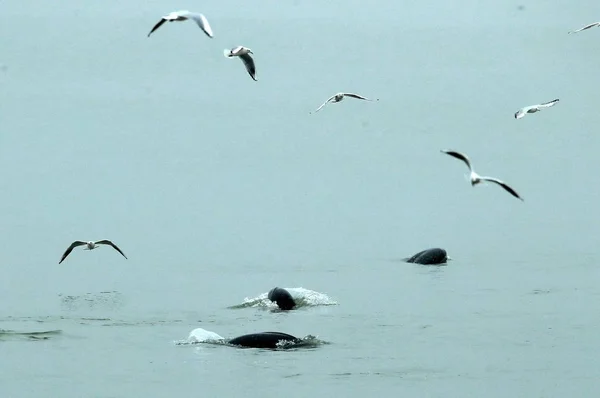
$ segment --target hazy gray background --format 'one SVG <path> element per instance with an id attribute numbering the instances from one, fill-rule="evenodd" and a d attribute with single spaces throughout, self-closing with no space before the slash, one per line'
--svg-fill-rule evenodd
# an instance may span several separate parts
<path id="1" fill-rule="evenodd" d="M 600 19 L 600 5 L 595 2 L 399 1 L 228 1 L 185 2 L 149 1 L 64 2 L 3 1 L 0 5 L 0 88 L 1 329 L 25 331 L 61 329 L 62 335 L 43 342 L 0 341 L 0 390 L 2 396 L 123 397 L 180 395 L 249 396 L 372 395 L 530 397 L 592 396 L 598 389 L 598 222 L 598 76 L 600 28 L 568 36 L 567 32 Z M 278 330 L 301 336 L 312 334 L 333 344 L 310 351 L 278 353 L 220 348 L 200 350 L 172 345 L 198 326 L 229 336 L 264 330 Z M 341 305 L 280 314 L 254 309 L 225 309 L 275 286 L 301 286 L 331 295 Z M 438 152 L 447 147 L 468 153 L 478 172 L 505 179 L 526 201 L 520 202 L 496 186 L 470 188 L 464 164 Z M 181 8 L 205 13 L 216 35 L 209 39 L 191 22 L 165 24 L 148 39 L 146 35 L 162 15 Z M 433 246 L 445 247 L 454 261 L 440 270 L 390 261 Z M 107 247 L 90 253 L 77 250 L 61 265 L 57 264 L 64 249 L 75 240 L 113 239 L 129 257 L 127 261 Z M 258 82 L 251 81 L 240 60 L 223 58 L 222 49 L 244 44 L 255 52 Z M 348 99 L 308 115 L 337 91 L 352 91 L 381 100 L 371 104 Z M 61 298 L 116 290 L 110 301 L 68 307 Z M 557 106 L 517 121 L 512 116 L 519 107 L 561 98 Z"/>

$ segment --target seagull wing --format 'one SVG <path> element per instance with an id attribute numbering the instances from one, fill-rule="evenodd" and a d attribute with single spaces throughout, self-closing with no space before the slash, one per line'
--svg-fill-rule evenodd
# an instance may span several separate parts
<path id="1" fill-rule="evenodd" d="M 539 108 L 545 108 L 553 106 L 558 102 L 559 102 L 559 99 L 557 99 L 538 105 Z"/>
<path id="2" fill-rule="evenodd" d="M 59 260 L 59 264 L 63 262 L 67 256 L 71 253 L 74 248 L 80 246 L 85 245 L 88 243 L 81 241 L 74 241 L 63 254 L 60 261 Z"/>
<path id="3" fill-rule="evenodd" d="M 166 20 L 165 18 L 161 18 L 161 20 L 154 26 L 150 32 L 149 32 L 147 37 L 148 37 L 156 30 L 162 25 L 166 22 Z"/>
<path id="4" fill-rule="evenodd" d="M 570 33 L 576 33 L 581 31 L 586 30 L 590 28 L 595 27 L 600 25 L 600 22 L 596 22 L 589 24 L 579 29 L 569 32 Z"/>
<path id="5" fill-rule="evenodd" d="M 99 240 L 101 241 L 96 241 L 95 244 L 102 244 L 111 246 L 127 259 L 127 258 L 125 255 L 115 244 L 108 240 Z"/>
<path id="6" fill-rule="evenodd" d="M 461 160 L 466 164 L 470 171 L 473 171 L 469 158 L 465 155 L 459 152 L 450 150 L 441 150 L 441 152 Z"/>
<path id="7" fill-rule="evenodd" d="M 372 100 L 365 97 L 361 96 L 357 94 L 349 93 L 343 93 L 344 96 L 346 96 L 354 98 L 363 100 L 372 101 Z"/>
<path id="8" fill-rule="evenodd" d="M 256 71 L 254 60 L 252 58 L 249 54 L 245 54 L 239 56 L 243 62 L 247 71 L 251 77 L 254 81 L 258 81 L 255 77 Z"/>
<path id="9" fill-rule="evenodd" d="M 208 21 L 203 14 L 195 13 L 189 13 L 187 16 L 195 21 L 208 37 L 213 38 L 214 36 L 212 29 Z"/>
<path id="10" fill-rule="evenodd" d="M 322 109 L 323 107 L 335 98 L 335 95 L 332 96 L 328 99 L 314 111 L 315 113 Z"/>
<path id="11" fill-rule="evenodd" d="M 517 198 L 523 201 L 523 199 L 519 196 L 517 192 L 505 183 L 497 178 L 481 176 L 480 179 L 486 181 L 493 182 L 499 185 L 512 195 Z"/>

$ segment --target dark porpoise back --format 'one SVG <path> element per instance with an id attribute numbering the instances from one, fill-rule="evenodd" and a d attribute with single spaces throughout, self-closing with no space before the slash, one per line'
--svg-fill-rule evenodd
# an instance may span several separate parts
<path id="1" fill-rule="evenodd" d="M 282 288 L 274 287 L 268 294 L 268 299 L 277 304 L 280 309 L 285 310 L 290 310 L 294 308 L 296 304 L 291 295 L 288 291 Z"/>
<path id="2" fill-rule="evenodd" d="M 440 248 L 431 248 L 420 252 L 405 260 L 406 262 L 411 263 L 423 264 L 424 265 L 442 264 L 447 262 L 447 254 L 445 250 Z"/>
<path id="3" fill-rule="evenodd" d="M 289 334 L 278 332 L 262 332 L 260 333 L 256 333 L 244 335 L 232 339 L 227 343 L 244 347 L 261 348 L 276 348 L 279 341 L 287 341 L 296 342 L 301 340 Z"/>

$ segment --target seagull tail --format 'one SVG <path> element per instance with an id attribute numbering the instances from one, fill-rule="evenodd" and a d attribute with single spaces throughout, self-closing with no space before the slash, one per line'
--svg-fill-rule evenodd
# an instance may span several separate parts
<path id="1" fill-rule="evenodd" d="M 232 57 L 231 52 L 230 50 L 226 49 L 224 49 L 223 52 L 224 56 L 228 58 L 231 58 Z"/>

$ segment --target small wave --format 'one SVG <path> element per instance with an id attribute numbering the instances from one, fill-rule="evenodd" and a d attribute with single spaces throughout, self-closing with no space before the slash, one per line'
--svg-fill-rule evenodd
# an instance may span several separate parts
<path id="1" fill-rule="evenodd" d="M 300 287 L 294 288 L 284 288 L 290 293 L 296 304 L 296 308 L 318 306 L 339 305 L 336 301 L 330 298 L 327 294 L 314 291 Z M 237 309 L 253 307 L 268 309 L 273 310 L 278 310 L 277 304 L 268 299 L 268 291 L 253 298 L 245 298 L 243 302 L 240 304 L 228 307 L 230 309 Z"/>
<path id="2" fill-rule="evenodd" d="M 83 309 L 107 309 L 114 310 L 122 307 L 124 303 L 123 295 L 119 292 L 115 291 L 104 291 L 106 292 L 92 293 L 86 293 L 82 295 L 67 295 L 59 294 L 61 305 L 65 310 L 73 311 Z"/>
<path id="3" fill-rule="evenodd" d="M 543 295 L 552 293 L 556 291 L 558 289 L 534 289 L 528 294 L 539 295 L 537 294 L 541 294 Z"/>
<path id="4" fill-rule="evenodd" d="M 6 330 L 0 329 L 0 341 L 5 340 L 46 340 L 61 334 L 63 332 L 60 330 L 38 331 L 31 332 L 27 332 L 10 330 Z"/>

